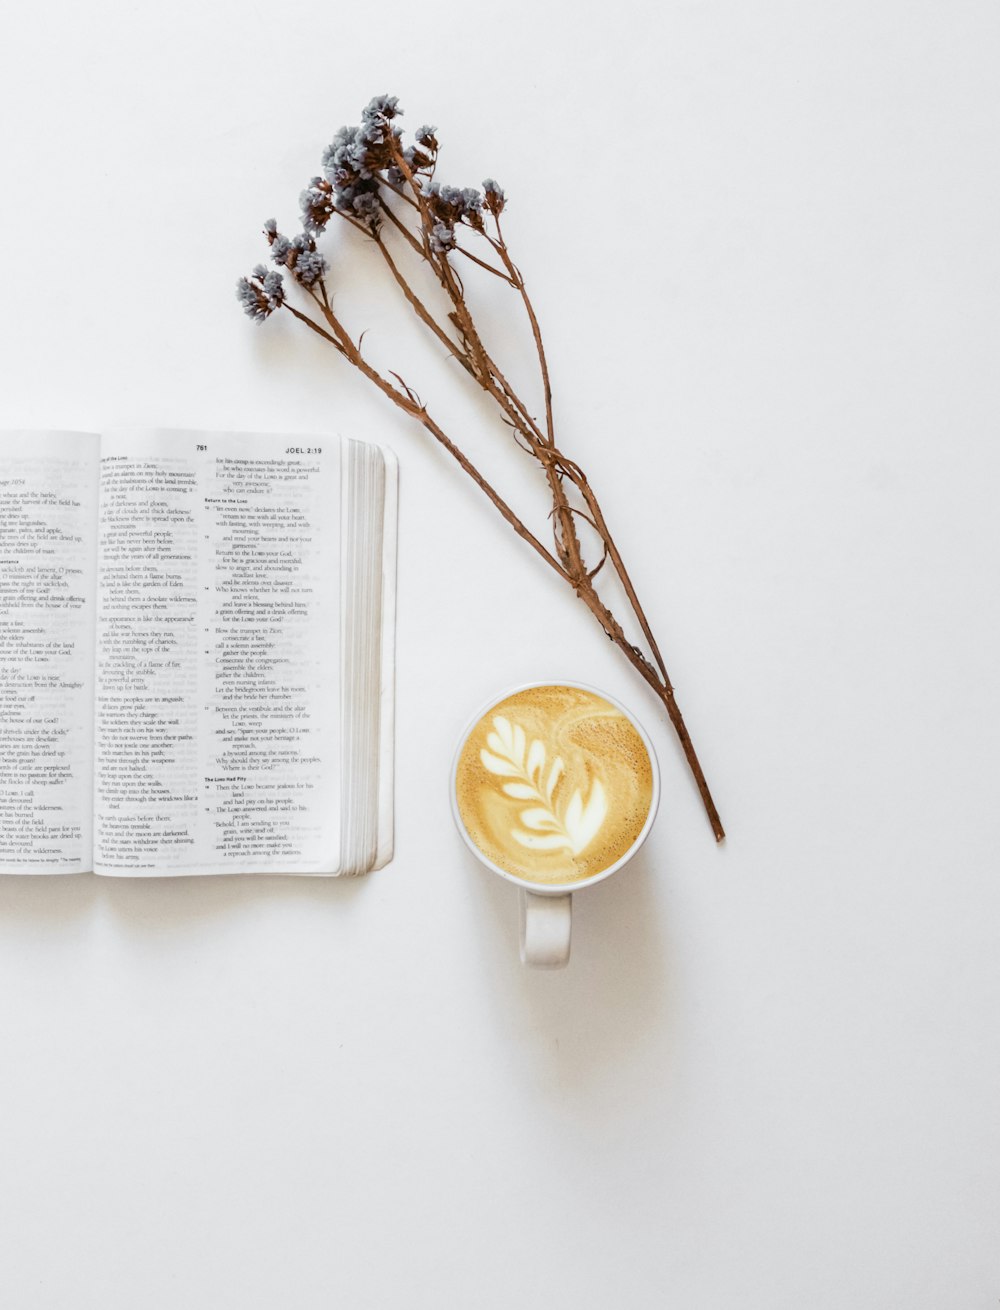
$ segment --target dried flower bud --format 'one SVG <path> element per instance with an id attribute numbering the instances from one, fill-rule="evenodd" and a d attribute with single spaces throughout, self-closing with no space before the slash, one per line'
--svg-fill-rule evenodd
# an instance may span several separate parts
<path id="1" fill-rule="evenodd" d="M 479 232 L 483 230 L 482 210 L 483 200 L 481 193 L 476 188 L 467 188 L 463 189 L 431 181 L 426 184 L 424 191 L 430 211 L 434 218 L 452 228 L 458 223 L 464 222 Z"/>
<path id="2" fill-rule="evenodd" d="M 431 156 L 427 154 L 414 145 L 410 145 L 404 149 L 402 153 L 405 160 L 410 168 L 411 172 L 418 172 L 427 168 L 433 162 Z"/>
<path id="3" fill-rule="evenodd" d="M 447 213 L 457 219 L 461 216 L 463 208 L 463 197 L 461 189 L 448 185 L 442 185 L 437 192 L 442 213 Z"/>
<path id="4" fill-rule="evenodd" d="M 324 257 L 317 252 L 315 240 L 308 231 L 298 235 L 291 240 L 276 231 L 271 241 L 271 258 L 277 264 L 288 268 L 299 284 L 308 288 L 313 286 L 329 269 Z M 254 270 L 255 277 L 258 270 Z"/>
<path id="5" fill-rule="evenodd" d="M 330 145 L 324 149 L 321 160 L 325 177 L 335 186 L 349 185 L 351 179 L 345 174 L 354 172 L 350 165 L 350 159 L 355 143 L 357 127 L 344 127 L 339 129 Z"/>
<path id="6" fill-rule="evenodd" d="M 466 188 L 462 190 L 463 220 L 477 231 L 482 231 L 484 227 L 482 212 L 483 208 L 483 199 L 481 193 L 476 188 Z"/>
<path id="7" fill-rule="evenodd" d="M 271 258 L 277 265 L 287 266 L 292 248 L 291 243 L 288 238 L 279 233 L 275 233 L 271 241 Z"/>
<path id="8" fill-rule="evenodd" d="M 495 216 L 499 216 L 506 204 L 505 195 L 502 189 L 494 179 L 490 178 L 484 180 L 482 185 L 485 197 L 485 208 Z"/>
<path id="9" fill-rule="evenodd" d="M 318 176 L 311 179 L 310 185 L 300 193 L 300 206 L 304 228 L 311 231 L 318 232 L 323 231 L 334 211 L 332 195 L 332 184 L 324 178 Z"/>
<path id="10" fill-rule="evenodd" d="M 366 116 L 359 127 L 342 127 L 321 157 L 325 179 L 339 192 L 362 180 L 366 181 L 393 163 L 401 131 L 389 124 L 389 115 L 366 112 Z"/>
<path id="11" fill-rule="evenodd" d="M 358 219 L 367 227 L 373 236 L 379 231 L 381 218 L 379 200 L 376 191 L 366 191 L 355 196 L 352 203 L 353 210 Z"/>
<path id="12" fill-rule="evenodd" d="M 306 288 L 312 287 L 327 271 L 327 261 L 317 250 L 315 241 L 310 233 L 305 232 L 292 239 L 288 256 L 288 266 L 299 283 Z"/>
<path id="13" fill-rule="evenodd" d="M 355 133 L 355 143 L 363 145 L 368 144 L 377 144 L 384 140 L 389 121 L 381 117 L 368 118 L 363 116 L 362 121 Z"/>
<path id="14" fill-rule="evenodd" d="M 455 248 L 455 236 L 454 229 L 443 222 L 438 221 L 432 229 L 429 238 L 431 248 L 434 253 L 443 254 Z"/>
<path id="15" fill-rule="evenodd" d="M 256 322 L 263 322 L 267 317 L 284 303 L 283 279 L 280 274 L 273 270 L 269 271 L 262 265 L 256 265 L 252 272 L 251 278 L 241 277 L 237 283 L 237 296 L 246 314 Z"/>
<path id="16" fill-rule="evenodd" d="M 385 95 L 377 95 L 371 99 L 368 105 L 362 112 L 363 120 L 370 121 L 377 118 L 388 120 L 403 113 L 402 109 L 398 108 L 398 97 Z"/>
<path id="17" fill-rule="evenodd" d="M 417 143 L 432 151 L 437 152 L 439 148 L 439 144 L 436 135 L 437 127 L 432 125 L 424 125 L 417 130 L 414 135 Z"/>
<path id="18" fill-rule="evenodd" d="M 298 252 L 293 271 L 298 282 L 309 289 L 328 272 L 327 262 L 322 254 L 314 250 L 305 249 Z"/>

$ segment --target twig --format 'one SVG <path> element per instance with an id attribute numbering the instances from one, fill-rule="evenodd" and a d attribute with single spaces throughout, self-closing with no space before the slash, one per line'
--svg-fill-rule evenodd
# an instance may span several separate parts
<path id="1" fill-rule="evenodd" d="M 433 129 L 418 138 L 430 150 L 404 149 L 390 122 L 399 111 L 393 97 L 376 97 L 366 109 L 361 129 L 343 130 L 325 158 L 328 180 L 316 179 L 305 197 L 307 232 L 291 241 L 281 236 L 272 222 L 265 226 L 275 262 L 286 267 L 317 309 L 321 323 L 298 310 L 286 299 L 280 275 L 258 267 L 250 279 L 241 279 L 238 292 L 246 311 L 259 322 L 282 307 L 331 345 L 402 411 L 416 419 L 468 474 L 521 539 L 569 585 L 662 704 L 676 732 L 717 841 L 726 836 L 650 624 L 591 485 L 580 466 L 557 447 L 550 375 L 539 322 L 523 277 L 510 255 L 499 219 L 506 199 L 494 182 L 484 183 L 484 193 L 439 186 L 434 180 L 439 150 Z M 496 404 L 517 445 L 535 460 L 547 483 L 552 502 L 550 514 L 554 551 L 547 548 L 431 416 L 414 388 L 395 371 L 386 376 L 366 360 L 334 310 L 326 286 L 326 262 L 317 250 L 314 233 L 326 226 L 331 211 L 375 241 L 390 276 L 421 323 Z M 461 276 L 449 257 L 455 253 L 516 290 L 529 323 L 536 354 L 544 404 L 544 428 L 535 418 L 488 349 L 473 318 Z M 391 253 L 379 227 L 386 221 L 413 257 L 431 268 L 450 308 L 444 317 L 459 338 L 455 341 Z M 619 580 L 648 649 L 633 644 L 598 592 L 596 581 L 608 560 Z M 503 265 L 501 269 L 476 255 L 456 239 L 460 229 L 483 238 Z M 601 556 L 596 565 L 588 564 L 576 527 L 576 518 L 588 523 L 600 544 Z M 415 225 L 405 223 L 383 193 L 402 201 Z M 495 236 L 487 228 L 492 218 Z"/>

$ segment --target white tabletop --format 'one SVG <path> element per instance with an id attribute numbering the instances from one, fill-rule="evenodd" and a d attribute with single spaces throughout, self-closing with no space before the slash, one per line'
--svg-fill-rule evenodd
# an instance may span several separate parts
<path id="1" fill-rule="evenodd" d="M 165 7 L 55 1 L 7 15 L 0 57 L 3 274 L 1 427 L 170 426 L 345 433 L 389 442 L 401 459 L 397 853 L 392 866 L 364 881 L 0 879 L 0 1270 L 12 1310 L 327 1310 L 331 1307 L 829 1310 L 995 1306 L 999 1294 L 997 657 L 998 21 L 987 0 L 910 4 L 648 3 L 467 6 L 175 3 Z M 467 186 L 494 174 L 511 197 L 506 233 L 535 298 L 549 350 L 561 447 L 587 469 L 644 597 L 730 836 L 717 849 L 665 719 L 582 606 L 514 537 L 449 459 L 319 342 L 281 320 L 256 328 L 238 311 L 234 280 L 265 255 L 259 225 L 272 214 L 287 231 L 325 143 L 377 91 L 400 95 L 408 128 L 438 123 L 444 180 Z M 528 973 L 517 961 L 514 892 L 477 867 L 452 829 L 445 784 L 456 733 L 475 706 L 504 686 L 551 675 L 602 686 L 647 723 L 663 766 L 663 805 L 645 853 L 625 872 L 579 897 L 572 964 L 562 974 Z M 326 243 L 345 315 L 375 362 L 402 372 L 437 416 L 534 513 L 530 471 L 448 362 L 398 313 L 372 251 L 340 232 Z M 481 322 L 527 388 L 531 378 L 525 326 L 502 288 L 468 277 Z"/>

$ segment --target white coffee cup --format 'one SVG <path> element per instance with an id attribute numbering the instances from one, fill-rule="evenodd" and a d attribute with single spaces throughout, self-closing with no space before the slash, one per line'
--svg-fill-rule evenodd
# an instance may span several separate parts
<path id="1" fill-rule="evenodd" d="M 456 747 L 450 777 L 450 800 L 453 817 L 459 833 L 472 854 L 489 870 L 518 888 L 520 931 L 520 953 L 522 962 L 538 968 L 553 969 L 565 966 L 569 960 L 571 941 L 573 895 L 609 878 L 621 870 L 641 848 L 653 824 L 659 803 L 660 781 L 658 764 L 652 744 L 644 728 L 622 704 L 602 690 L 584 683 L 562 679 L 549 680 L 521 684 L 491 698 L 468 721 Z M 457 797 L 457 776 L 463 749 L 471 733 L 492 709 L 510 697 L 527 690 L 548 686 L 569 687 L 589 693 L 609 703 L 631 723 L 645 746 L 649 758 L 652 780 L 650 805 L 644 824 L 630 848 L 614 863 L 592 875 L 575 882 L 549 885 L 521 878 L 491 861 L 475 843 L 462 820 Z"/>

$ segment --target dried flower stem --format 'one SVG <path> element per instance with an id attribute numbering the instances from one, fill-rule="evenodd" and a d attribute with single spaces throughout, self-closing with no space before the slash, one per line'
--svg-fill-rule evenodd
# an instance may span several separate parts
<path id="1" fill-rule="evenodd" d="M 717 841 L 726 836 L 646 614 L 587 476 L 556 445 L 551 382 L 540 326 L 521 273 L 510 256 L 499 219 L 506 200 L 495 182 L 484 183 L 485 201 L 479 192 L 440 187 L 433 179 L 437 158 L 436 129 L 420 128 L 415 145 L 405 149 L 391 120 L 399 111 L 393 97 L 376 97 L 366 109 L 361 128 L 343 129 L 325 157 L 326 179 L 316 177 L 301 199 L 307 232 L 289 243 L 270 222 L 265 228 L 275 261 L 288 267 L 319 313 L 319 322 L 285 300 L 280 276 L 257 266 L 252 279 L 242 279 L 237 290 L 247 312 L 260 321 L 278 308 L 285 308 L 333 347 L 401 410 L 417 420 L 471 477 L 514 530 L 571 587 L 663 705 L 679 739 Z M 374 241 L 389 273 L 421 323 L 496 403 L 517 444 L 537 461 L 546 479 L 552 501 L 553 550 L 547 548 L 432 417 L 412 387 L 395 372 L 386 377 L 369 363 L 332 308 L 326 285 L 327 261 L 317 252 L 313 232 L 322 230 L 335 213 Z M 517 291 L 533 335 L 544 399 L 544 428 L 535 420 L 486 347 L 471 314 L 460 275 L 449 256 L 459 254 Z M 432 269 L 450 307 L 443 323 L 416 292 L 383 237 L 383 219 L 411 253 Z M 649 649 L 647 653 L 630 641 L 599 593 L 594 579 L 609 560 Z M 576 528 L 577 517 L 590 524 L 603 550 L 597 566 L 589 567 Z M 482 238 L 501 267 L 456 243 L 457 228 Z M 414 231 L 394 209 L 390 196 L 417 225 Z"/>

